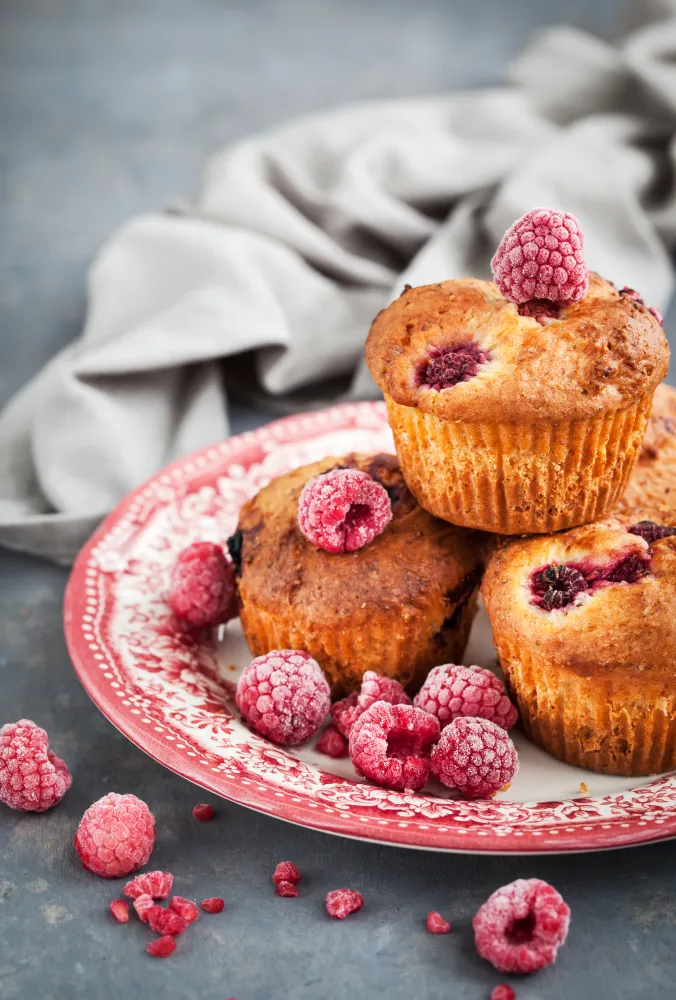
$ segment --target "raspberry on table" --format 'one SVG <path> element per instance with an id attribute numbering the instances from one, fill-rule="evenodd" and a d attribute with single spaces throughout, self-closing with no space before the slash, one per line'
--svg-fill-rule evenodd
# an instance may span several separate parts
<path id="1" fill-rule="evenodd" d="M 110 911 L 118 922 L 125 923 L 129 921 L 129 911 L 127 902 L 122 899 L 115 899 L 110 904 Z"/>
<path id="2" fill-rule="evenodd" d="M 153 871 L 140 874 L 124 886 L 124 894 L 134 900 L 144 894 L 150 895 L 154 900 L 168 897 L 172 887 L 174 879 L 172 874 L 160 871 Z"/>
<path id="3" fill-rule="evenodd" d="M 496 890 L 479 909 L 473 920 L 476 948 L 479 955 L 488 961 L 499 971 L 505 973 L 531 973 L 555 962 L 558 949 L 566 940 L 571 910 L 556 889 L 538 878 L 517 880 Z"/>
<path id="4" fill-rule="evenodd" d="M 518 304 L 535 298 L 561 302 L 577 302 L 585 296 L 588 288 L 588 269 L 584 259 L 584 238 L 577 219 L 573 215 L 538 207 L 530 211 L 515 222 L 505 233 L 491 262 L 495 282 L 504 297 Z"/>
<path id="5" fill-rule="evenodd" d="M 154 903 L 153 906 L 147 911 L 146 918 L 151 930 L 162 935 L 166 935 L 177 936 L 184 932 L 189 925 L 182 915 L 173 908 L 165 908 Z"/>
<path id="6" fill-rule="evenodd" d="M 620 295 L 638 303 L 639 304 L 646 307 L 651 315 L 655 318 L 660 325 L 663 325 L 664 319 L 660 311 L 655 307 L 650 307 L 646 305 L 641 295 L 633 289 L 625 285 L 619 292 Z"/>
<path id="7" fill-rule="evenodd" d="M 195 628 L 212 627 L 226 622 L 237 615 L 235 578 L 232 564 L 227 559 L 222 547 L 213 543 L 204 541 L 191 544 L 180 553 L 172 571 L 168 601 L 172 611 L 182 621 Z"/>
<path id="8" fill-rule="evenodd" d="M 393 705 L 383 701 L 378 701 L 365 711 L 353 725 L 349 740 L 350 759 L 358 773 L 381 786 L 400 791 L 407 789 L 419 791 L 428 779 L 430 767 L 430 753 L 433 745 L 439 738 L 440 726 L 436 718 L 411 705 L 403 704 Z"/>
<path id="9" fill-rule="evenodd" d="M 161 958 L 170 956 L 176 950 L 176 943 L 174 937 L 166 935 L 150 942 L 146 947 L 146 952 L 152 956 Z"/>
<path id="10" fill-rule="evenodd" d="M 295 884 L 301 880 L 301 874 L 296 865 L 289 861 L 283 861 L 278 863 L 272 877 L 272 881 L 277 885 L 283 881 Z"/>
<path id="11" fill-rule="evenodd" d="M 75 847 L 83 867 L 102 877 L 109 878 L 124 876 L 148 863 L 155 841 L 155 820 L 146 803 L 131 794 L 109 793 L 90 806 L 83 815 L 74 839 Z"/>
<path id="12" fill-rule="evenodd" d="M 663 538 L 676 535 L 676 527 L 659 525 L 656 523 L 648 520 L 644 520 L 628 528 L 628 532 L 642 538 L 650 544 Z"/>
<path id="13" fill-rule="evenodd" d="M 200 904 L 202 909 L 206 912 L 211 914 L 223 912 L 224 907 L 224 901 L 222 898 L 214 897 L 205 899 Z"/>
<path id="14" fill-rule="evenodd" d="M 490 1000 L 516 1000 L 516 994 L 514 989 L 508 984 L 499 984 L 491 990 Z"/>
<path id="15" fill-rule="evenodd" d="M 424 360 L 418 367 L 416 381 L 418 385 L 424 385 L 439 391 L 469 380 L 477 375 L 480 367 L 491 360 L 491 354 L 474 341 L 470 341 L 445 347 L 435 347 L 430 349 L 428 359 Z"/>
<path id="16" fill-rule="evenodd" d="M 377 701 L 384 701 L 393 704 L 411 704 L 411 699 L 406 693 L 400 682 L 395 679 L 381 675 L 374 671 L 366 671 L 362 678 L 360 690 L 352 692 L 346 697 L 334 703 L 331 707 L 331 716 L 334 724 L 345 737 L 349 737 L 353 724 L 362 713 Z"/>
<path id="17" fill-rule="evenodd" d="M 195 902 L 180 896 L 173 896 L 169 901 L 168 905 L 170 909 L 174 911 L 181 916 L 187 925 L 189 925 L 199 918 L 199 910 Z"/>
<path id="18" fill-rule="evenodd" d="M 511 781 L 518 771 L 518 759 L 515 747 L 506 731 L 495 723 L 487 719 L 467 717 L 458 717 L 445 727 L 431 755 L 431 771 L 445 786 L 459 790 L 464 795 L 471 798 L 489 798 Z"/>
<path id="19" fill-rule="evenodd" d="M 512 728 L 518 717 L 517 711 L 507 695 L 502 681 L 489 670 L 478 666 L 463 666 L 447 664 L 432 668 L 414 700 L 415 706 L 437 717 L 442 727 L 457 717 L 470 716 L 490 719 L 505 730 Z"/>
<path id="20" fill-rule="evenodd" d="M 9 723 L 0 728 L 0 801 L 13 809 L 32 812 L 42 812 L 51 808 L 59 802 L 72 784 L 72 777 L 65 762 L 50 751 L 47 733 L 30 720 L 22 719 L 15 723 Z"/>
<path id="21" fill-rule="evenodd" d="M 214 815 L 213 807 L 209 804 L 196 804 L 192 810 L 192 814 L 195 819 L 201 822 L 207 822 L 213 819 Z"/>
<path id="22" fill-rule="evenodd" d="M 329 915 L 340 920 L 344 919 L 352 913 L 357 912 L 362 908 L 364 902 L 364 898 L 362 894 L 355 890 L 345 888 L 334 890 L 329 892 L 326 897 L 326 910 Z"/>
<path id="23" fill-rule="evenodd" d="M 319 730 L 330 708 L 330 687 L 320 667 L 305 651 L 274 650 L 253 660 L 240 677 L 236 693 L 236 703 L 244 718 L 258 733 L 281 745 L 295 745 L 305 742 Z"/>
<path id="24" fill-rule="evenodd" d="M 565 565 L 553 564 L 535 572 L 532 577 L 531 586 L 535 601 L 543 610 L 550 611 L 566 607 L 574 602 L 579 594 L 587 590 L 588 586 L 587 580 L 581 572 L 573 567 Z"/>
<path id="25" fill-rule="evenodd" d="M 355 469 L 335 469 L 308 480 L 301 493 L 298 505 L 298 524 L 303 535 L 314 545 L 328 552 L 336 554 L 356 551 L 374 540 L 388 525 L 392 517 L 391 502 L 385 488 L 366 473 Z"/>
<path id="26" fill-rule="evenodd" d="M 147 923 L 149 910 L 155 905 L 152 897 L 148 894 L 144 894 L 133 900 L 133 906 L 136 913 L 140 920 Z"/>
<path id="27" fill-rule="evenodd" d="M 451 925 L 441 914 L 436 911 L 430 911 L 427 916 L 426 921 L 426 928 L 430 933 L 437 934 L 448 934 L 451 930 Z"/>
<path id="28" fill-rule="evenodd" d="M 281 881 L 276 884 L 276 894 L 281 897 L 288 897 L 293 898 L 298 897 L 299 893 L 297 888 L 291 881 Z"/>
<path id="29" fill-rule="evenodd" d="M 335 725 L 329 725 L 324 731 L 317 742 L 316 747 L 318 752 L 329 756 L 334 759 L 338 759 L 346 757 L 348 753 L 348 745 L 347 740 L 343 734 L 339 731 Z"/>

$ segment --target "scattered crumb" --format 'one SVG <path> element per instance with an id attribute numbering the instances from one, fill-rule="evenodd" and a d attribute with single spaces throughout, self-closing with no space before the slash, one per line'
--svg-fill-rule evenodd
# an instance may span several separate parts
<path id="1" fill-rule="evenodd" d="M 584 795 L 589 793 L 589 791 L 588 787 L 584 782 L 580 782 L 580 793 Z"/>
<path id="2" fill-rule="evenodd" d="M 511 782 L 507 782 L 500 790 L 502 792 L 506 792 L 510 789 L 511 785 Z"/>

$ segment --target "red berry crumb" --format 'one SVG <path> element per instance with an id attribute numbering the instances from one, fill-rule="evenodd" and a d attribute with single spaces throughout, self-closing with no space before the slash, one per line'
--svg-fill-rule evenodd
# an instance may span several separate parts
<path id="1" fill-rule="evenodd" d="M 319 730 L 330 708 L 330 688 L 321 668 L 305 651 L 274 650 L 253 660 L 240 677 L 236 693 L 236 703 L 245 720 L 262 735 L 281 745 L 295 745 L 305 742 Z"/>
<path id="2" fill-rule="evenodd" d="M 220 913 L 224 908 L 224 900 L 221 898 L 216 897 L 212 898 L 208 898 L 203 900 L 200 907 L 207 913 Z"/>
<path id="3" fill-rule="evenodd" d="M 199 910 L 195 902 L 179 896 L 175 896 L 170 899 L 168 904 L 169 908 L 179 914 L 184 920 L 187 925 L 191 924 L 198 919 L 199 914 Z"/>
<path id="4" fill-rule="evenodd" d="M 149 910 L 155 905 L 152 898 L 149 894 L 144 894 L 134 900 L 133 905 L 135 911 L 140 920 L 147 923 Z"/>
<path id="5" fill-rule="evenodd" d="M 539 970 L 555 961 L 558 949 L 566 940 L 570 916 L 569 908 L 555 888 L 538 878 L 517 880 L 495 891 L 478 911 L 473 920 L 476 948 L 479 955 L 488 961 L 499 971 L 505 973 L 529 973 Z"/>
<path id="6" fill-rule="evenodd" d="M 155 840 L 155 820 L 146 803 L 131 794 L 109 793 L 90 806 L 81 819 L 74 841 L 76 850 L 84 867 L 96 874 L 108 878 L 124 876 L 146 864 L 152 852 Z"/>
<path id="7" fill-rule="evenodd" d="M 281 897 L 291 897 L 293 898 L 298 897 L 299 893 L 297 888 L 293 883 L 286 881 L 282 881 L 276 884 L 276 894 Z"/>
<path id="8" fill-rule="evenodd" d="M 534 298 L 547 299 L 554 302 L 568 301 L 577 302 L 586 295 L 588 284 L 588 269 L 584 259 L 584 238 L 577 220 L 572 214 L 540 208 L 532 210 L 516 221 L 505 233 L 491 262 L 495 281 L 503 296 L 513 302 L 521 303 Z"/>
<path id="9" fill-rule="evenodd" d="M 357 772 L 381 786 L 400 791 L 407 789 L 420 790 L 428 779 L 430 767 L 430 753 L 433 745 L 439 738 L 439 721 L 434 717 L 413 706 L 404 704 L 392 705 L 380 700 L 366 710 L 354 724 L 350 733 L 349 746 L 350 758 Z"/>
<path id="10" fill-rule="evenodd" d="M 129 921 L 129 911 L 127 902 L 122 899 L 115 899 L 110 904 L 110 911 L 118 922 L 125 923 Z"/>
<path id="11" fill-rule="evenodd" d="M 660 325 L 663 325 L 664 320 L 661 312 L 655 307 L 650 307 L 646 305 L 641 295 L 632 288 L 625 286 L 620 290 L 619 295 L 634 301 L 647 308 L 649 313 L 655 318 Z"/>
<path id="12" fill-rule="evenodd" d="M 192 814 L 195 819 L 201 822 L 206 822 L 211 820 L 214 816 L 214 812 L 213 807 L 209 804 L 198 804 L 193 807 Z"/>
<path id="13" fill-rule="evenodd" d="M 431 771 L 446 786 L 457 789 L 464 795 L 471 798 L 489 798 L 511 781 L 518 770 L 518 759 L 515 747 L 505 730 L 488 719 L 459 717 L 444 728 L 431 756 Z"/>
<path id="14" fill-rule="evenodd" d="M 301 879 L 301 874 L 296 865 L 288 861 L 283 861 L 278 863 L 272 876 L 272 880 L 276 885 L 284 881 L 294 884 L 298 883 Z"/>
<path id="15" fill-rule="evenodd" d="M 359 692 L 353 691 L 347 696 L 333 703 L 330 710 L 331 717 L 335 726 L 344 737 L 349 737 L 352 726 L 356 720 L 362 713 L 358 706 Z"/>
<path id="16" fill-rule="evenodd" d="M 22 811 L 42 812 L 57 804 L 72 784 L 72 778 L 64 761 L 58 757 L 49 749 L 47 733 L 30 720 L 22 719 L 15 723 L 9 723 L 0 728 L 0 801 L 11 808 Z"/>
<path id="17" fill-rule="evenodd" d="M 237 614 L 235 594 L 236 590 L 234 571 L 221 546 L 206 541 L 192 543 L 179 554 L 172 573 L 168 598 L 168 602 L 175 615 L 188 625 L 197 628 L 217 625 L 226 622 Z"/>
<path id="18" fill-rule="evenodd" d="M 516 1000 L 516 994 L 514 989 L 508 984 L 500 984 L 494 987 L 490 995 L 490 1000 Z"/>
<path id="19" fill-rule="evenodd" d="M 430 672 L 414 700 L 415 706 L 437 717 L 442 727 L 457 717 L 470 716 L 490 719 L 507 731 L 516 723 L 519 714 L 506 693 L 503 682 L 489 670 L 476 666 L 460 666 L 448 664 L 435 667 Z"/>
<path id="20" fill-rule="evenodd" d="M 139 875 L 125 885 L 124 894 L 132 899 L 136 899 L 143 895 L 148 895 L 155 900 L 168 897 L 172 887 L 174 878 L 172 874 L 160 871 L 151 871 Z"/>
<path id="21" fill-rule="evenodd" d="M 451 924 L 446 920 L 436 911 L 430 911 L 426 919 L 426 927 L 429 932 L 435 934 L 448 934 L 451 930 Z"/>
<path id="22" fill-rule="evenodd" d="M 352 913 L 359 911 L 362 907 L 364 902 L 364 898 L 362 894 L 352 889 L 343 888 L 329 892 L 326 897 L 326 910 L 329 915 L 338 919 L 344 919 Z"/>
<path id="23" fill-rule="evenodd" d="M 176 950 L 176 943 L 174 937 L 166 935 L 150 942 L 146 947 L 146 952 L 152 956 L 162 958 L 170 956 Z"/>
<path id="24" fill-rule="evenodd" d="M 339 759 L 347 756 L 348 752 L 348 745 L 345 736 L 339 731 L 335 725 L 329 725 L 324 731 L 318 740 L 316 746 L 318 752 L 329 756 L 335 759 Z"/>
<path id="25" fill-rule="evenodd" d="M 164 935 L 178 936 L 187 929 L 188 924 L 184 918 L 176 911 L 172 908 L 167 908 L 154 904 L 147 912 L 147 921 L 152 931 Z"/>
<path id="26" fill-rule="evenodd" d="M 331 553 L 353 552 L 372 542 L 385 529 L 392 517 L 391 503 L 385 488 L 366 473 L 355 469 L 334 469 L 310 480 L 303 488 L 298 502 L 298 521 L 301 532 L 314 545 Z"/>

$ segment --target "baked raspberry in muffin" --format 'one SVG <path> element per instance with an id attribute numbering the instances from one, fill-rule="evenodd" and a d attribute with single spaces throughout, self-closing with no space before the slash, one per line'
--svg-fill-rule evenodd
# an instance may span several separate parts
<path id="1" fill-rule="evenodd" d="M 657 773 L 676 767 L 676 529 L 645 524 L 631 525 L 612 519 L 548 537 L 514 540 L 493 554 L 481 587 L 502 669 L 518 704 L 522 726 L 537 744 L 565 762 L 608 774 L 637 775 Z"/>
<path id="2" fill-rule="evenodd" d="M 645 519 L 668 525 L 676 525 L 676 389 L 663 383 L 656 390 L 642 447 L 625 491 L 614 511 L 616 516 L 634 522 Z"/>
<path id="3" fill-rule="evenodd" d="M 613 508 L 623 491 L 640 448 L 655 388 L 666 374 L 670 351 L 661 325 L 641 299 L 618 292 L 612 284 L 591 273 L 584 297 L 557 302 L 539 298 L 517 303 L 503 296 L 494 283 L 468 278 L 408 289 L 375 318 L 368 337 L 365 360 L 384 395 L 402 472 L 414 496 L 426 510 L 453 523 L 504 534 L 550 532 L 597 520 Z"/>
<path id="4" fill-rule="evenodd" d="M 486 536 L 449 525 L 420 508 L 408 490 L 394 456 L 353 454 L 340 458 L 328 458 L 275 479 L 241 509 L 237 533 L 228 542 L 237 571 L 241 623 L 250 648 L 256 657 L 274 649 L 303 649 L 321 665 L 331 685 L 334 698 L 359 689 L 364 672 L 371 670 L 397 680 L 414 692 L 434 664 L 461 658 L 475 611 L 486 546 Z M 391 506 L 391 521 L 368 543 L 353 551 L 326 551 L 305 536 L 298 521 L 299 499 L 305 484 L 336 469 L 354 469 L 366 474 L 386 490 Z"/>

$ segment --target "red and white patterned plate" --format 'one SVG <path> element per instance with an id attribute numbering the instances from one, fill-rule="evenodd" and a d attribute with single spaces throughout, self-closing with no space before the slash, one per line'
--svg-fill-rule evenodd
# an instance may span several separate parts
<path id="1" fill-rule="evenodd" d="M 251 659 L 236 621 L 209 639 L 196 639 L 177 629 L 164 599 L 170 570 L 177 553 L 196 538 L 223 541 L 234 529 L 241 504 L 274 476 L 333 453 L 393 450 L 382 403 L 344 404 L 320 412 L 288 418 L 228 440 L 168 467 L 122 502 L 82 550 L 71 573 L 65 599 L 65 631 L 70 655 L 85 689 L 108 719 L 135 744 L 168 768 L 223 797 L 291 822 L 340 835 L 410 847 L 466 852 L 529 853 L 595 850 L 660 840 L 676 835 L 676 779 L 670 775 L 647 780 L 599 776 L 563 765 L 516 735 L 521 770 L 509 790 L 488 801 L 461 801 L 439 785 L 417 794 L 391 792 L 359 780 L 348 761 L 333 761 L 309 747 L 289 751 L 275 746 L 246 729 L 234 707 L 233 689 L 239 670 Z M 496 661 L 487 620 L 482 613 L 474 626 L 465 662 L 490 665 Z"/>

